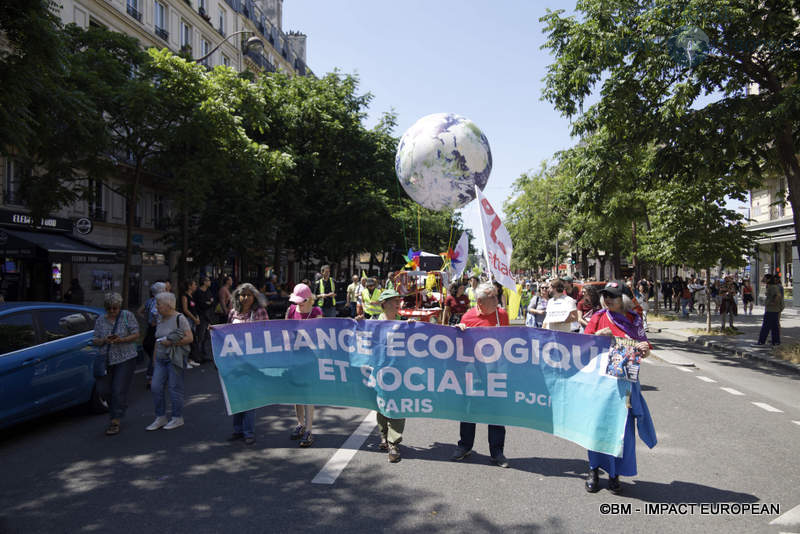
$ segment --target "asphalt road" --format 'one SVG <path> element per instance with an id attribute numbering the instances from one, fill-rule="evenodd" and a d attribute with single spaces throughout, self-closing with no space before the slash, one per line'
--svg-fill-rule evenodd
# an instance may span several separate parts
<path id="1" fill-rule="evenodd" d="M 486 425 L 478 425 L 476 453 L 461 463 L 447 461 L 458 439 L 458 422 L 409 418 L 402 446 L 403 461 L 391 465 L 377 448 L 378 436 L 375 428 L 332 485 L 310 483 L 369 413 L 362 409 L 317 407 L 313 448 L 300 449 L 288 437 L 294 422 L 292 406 L 272 406 L 258 410 L 256 446 L 226 443 L 232 424 L 225 411 L 216 374 L 209 366 L 187 371 L 185 427 L 170 431 L 144 432 L 144 427 L 152 421 L 152 401 L 141 374 L 135 376 L 131 405 L 120 436 L 105 437 L 106 418 L 72 410 L 12 428 L 0 436 L 0 533 L 149 532 L 377 532 L 780 532 L 799 532 L 800 526 L 769 526 L 778 515 L 705 515 L 676 506 L 669 515 L 669 504 L 698 503 L 778 504 L 783 515 L 800 503 L 800 391 L 798 377 L 756 367 L 655 336 L 656 356 L 678 354 L 696 363 L 694 367 L 677 366 L 652 357 L 639 376 L 657 428 L 659 444 L 652 450 L 637 442 L 639 476 L 622 480 L 624 493 L 618 497 L 603 489 L 597 494 L 585 493 L 586 451 L 574 444 L 537 431 L 509 427 L 505 452 L 511 463 L 510 470 L 489 465 Z M 665 513 L 647 513 L 654 503 L 667 503 Z M 781 411 L 768 411 L 754 401 Z"/>

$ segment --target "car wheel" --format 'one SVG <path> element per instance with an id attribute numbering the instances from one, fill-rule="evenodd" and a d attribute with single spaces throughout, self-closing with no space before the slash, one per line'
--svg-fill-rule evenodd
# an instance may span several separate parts
<path id="1" fill-rule="evenodd" d="M 101 395 L 98 389 L 97 384 L 95 384 L 92 393 L 89 403 L 89 408 L 90 412 L 96 414 L 100 414 L 108 412 L 109 408 L 108 400 Z"/>

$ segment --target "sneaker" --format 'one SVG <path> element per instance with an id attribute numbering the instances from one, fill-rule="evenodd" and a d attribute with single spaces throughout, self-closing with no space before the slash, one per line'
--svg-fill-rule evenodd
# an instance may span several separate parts
<path id="1" fill-rule="evenodd" d="M 182 417 L 174 417 L 170 419 L 170 420 L 164 427 L 165 430 L 169 430 L 177 428 L 184 425 L 184 421 Z"/>
<path id="2" fill-rule="evenodd" d="M 459 446 L 452 455 L 450 459 L 452 461 L 458 461 L 462 460 L 468 456 L 472 453 L 472 449 L 467 449 L 463 447 Z"/>
<path id="3" fill-rule="evenodd" d="M 189 359 L 187 363 L 187 364 L 189 368 L 199 367 L 201 364 L 195 360 Z"/>
<path id="4" fill-rule="evenodd" d="M 248 446 L 255 444 L 256 440 L 254 437 L 247 437 L 245 438 L 244 439 L 244 444 Z"/>
<path id="5" fill-rule="evenodd" d="M 383 438 L 380 443 L 378 447 L 380 451 L 385 451 L 389 450 L 389 446 L 388 441 L 384 438 Z"/>
<path id="6" fill-rule="evenodd" d="M 503 468 L 509 468 L 509 463 L 507 459 L 502 452 L 497 454 L 497 455 L 491 458 L 491 462 L 496 465 Z"/>
<path id="7" fill-rule="evenodd" d="M 147 431 L 154 431 L 159 429 L 167 425 L 168 421 L 167 416 L 159 416 L 148 426 L 146 428 Z"/>
<path id="8" fill-rule="evenodd" d="M 302 425 L 298 424 L 295 428 L 290 435 L 290 439 L 293 440 L 299 440 L 303 435 L 305 431 L 305 427 Z"/>
<path id="9" fill-rule="evenodd" d="M 120 423 L 119 419 L 112 419 L 108 427 L 104 433 L 108 436 L 117 435 L 120 431 Z"/>
<path id="10" fill-rule="evenodd" d="M 305 448 L 310 447 L 313 443 L 313 437 L 310 431 L 306 431 L 303 435 L 302 439 L 300 440 L 299 445 L 300 447 Z"/>
<path id="11" fill-rule="evenodd" d="M 401 459 L 401 455 L 399 449 L 396 445 L 393 444 L 388 446 L 388 461 L 391 463 L 398 463 Z"/>
<path id="12" fill-rule="evenodd" d="M 231 434 L 231 436 L 226 440 L 229 442 L 233 442 L 244 439 L 244 434 L 242 433 L 237 433 L 235 432 Z"/>

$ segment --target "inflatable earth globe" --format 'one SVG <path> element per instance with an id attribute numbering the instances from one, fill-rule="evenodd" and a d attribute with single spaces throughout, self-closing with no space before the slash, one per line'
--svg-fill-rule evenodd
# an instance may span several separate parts
<path id="1" fill-rule="evenodd" d="M 475 185 L 483 190 L 488 180 L 492 166 L 492 158 L 488 140 L 478 127 L 470 119 L 451 113 L 440 113 L 424 116 L 408 129 L 400 140 L 396 155 L 396 174 L 403 188 L 413 200 L 425 207 L 433 210 L 456 209 L 475 199 Z"/>

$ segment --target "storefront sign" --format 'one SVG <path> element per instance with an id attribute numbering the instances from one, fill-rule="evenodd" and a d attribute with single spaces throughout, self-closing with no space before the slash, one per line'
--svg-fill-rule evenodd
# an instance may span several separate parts
<path id="1" fill-rule="evenodd" d="M 72 264 L 79 263 L 90 263 L 105 264 L 120 263 L 120 260 L 116 256 L 76 255 L 72 255 L 70 257 Z"/>
<path id="2" fill-rule="evenodd" d="M 73 226 L 72 220 L 55 217 L 46 217 L 36 220 L 29 214 L 20 212 L 14 212 L 6 210 L 0 210 L 0 223 L 12 224 L 20 226 L 42 228 L 71 231 Z"/>

